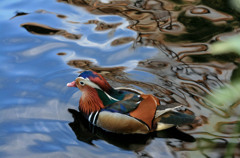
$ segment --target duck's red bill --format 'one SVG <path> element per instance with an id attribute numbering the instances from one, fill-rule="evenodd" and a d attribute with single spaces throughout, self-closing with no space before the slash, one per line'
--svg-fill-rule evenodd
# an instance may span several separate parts
<path id="1" fill-rule="evenodd" d="M 76 84 L 76 82 L 74 80 L 73 82 L 67 83 L 67 87 L 77 87 Z"/>

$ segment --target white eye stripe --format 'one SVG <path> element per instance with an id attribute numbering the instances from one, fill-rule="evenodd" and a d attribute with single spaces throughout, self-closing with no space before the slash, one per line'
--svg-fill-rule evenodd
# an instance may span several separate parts
<path id="1" fill-rule="evenodd" d="M 84 80 L 86 79 L 82 77 L 81 77 L 76 77 Z"/>
<path id="2" fill-rule="evenodd" d="M 85 83 L 85 84 L 90 86 L 94 88 L 96 88 L 102 90 L 98 85 L 90 81 L 89 78 L 77 77 L 82 80 L 84 80 L 79 82 L 83 82 Z M 81 84 L 82 83 L 80 83 L 80 84 Z"/>
<path id="3" fill-rule="evenodd" d="M 89 79 L 89 78 L 77 77 L 78 78 L 85 80 L 91 81 Z"/>

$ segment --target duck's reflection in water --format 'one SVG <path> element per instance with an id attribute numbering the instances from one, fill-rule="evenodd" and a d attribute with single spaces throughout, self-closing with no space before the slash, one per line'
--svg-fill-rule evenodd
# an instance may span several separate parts
<path id="1" fill-rule="evenodd" d="M 187 142 L 195 142 L 195 138 L 190 135 L 183 132 L 174 127 L 162 131 L 154 132 L 147 134 L 119 134 L 108 132 L 89 123 L 84 117 L 81 112 L 79 112 L 73 109 L 69 109 L 67 110 L 71 113 L 74 120 L 73 122 L 69 123 L 69 125 L 74 132 L 78 140 L 89 144 L 94 146 L 96 145 L 92 142 L 98 140 L 103 140 L 113 145 L 125 150 L 129 150 L 134 152 L 138 154 L 140 156 L 144 154 L 144 156 L 151 157 L 151 156 L 144 152 L 145 146 L 146 147 L 150 144 L 153 139 L 158 138 L 172 138 Z"/>

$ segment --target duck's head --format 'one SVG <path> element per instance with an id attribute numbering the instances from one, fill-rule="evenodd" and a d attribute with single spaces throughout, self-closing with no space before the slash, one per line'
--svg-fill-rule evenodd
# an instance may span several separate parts
<path id="1" fill-rule="evenodd" d="M 79 108 L 84 112 L 87 114 L 91 113 L 92 112 L 97 111 L 104 107 L 104 105 L 108 104 L 111 97 L 108 95 L 113 89 L 105 79 L 99 74 L 93 71 L 84 71 L 72 82 L 67 84 L 68 87 L 75 87 L 79 88 L 82 92 L 82 95 L 79 102 Z"/>
<path id="2" fill-rule="evenodd" d="M 75 87 L 79 88 L 83 93 L 86 88 L 86 87 L 91 88 L 93 88 L 101 90 L 107 92 L 108 94 L 111 89 L 112 91 L 112 88 L 106 80 L 99 74 L 93 71 L 88 71 L 90 70 L 82 72 L 82 73 L 77 77 L 75 81 L 72 82 L 67 84 L 68 87 Z"/>

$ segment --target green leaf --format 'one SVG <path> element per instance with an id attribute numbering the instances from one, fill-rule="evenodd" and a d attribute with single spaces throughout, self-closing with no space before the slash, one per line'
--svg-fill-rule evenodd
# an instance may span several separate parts
<path id="1" fill-rule="evenodd" d="M 228 41 L 214 43 L 210 48 L 210 53 L 215 54 L 220 54 L 224 53 L 235 52 L 239 54 L 240 54 L 240 35 L 236 35 L 238 36 L 235 36 L 227 40 Z"/>
<path id="2" fill-rule="evenodd" d="M 214 91 L 212 95 L 207 96 L 207 99 L 214 103 L 215 104 L 219 106 L 230 105 L 234 103 L 235 102 L 240 99 L 240 82 L 238 79 L 238 81 L 230 85 L 224 85 L 226 86 L 222 88 Z"/>
<path id="3" fill-rule="evenodd" d="M 238 0 L 232 0 L 230 1 L 232 6 L 233 7 L 237 10 L 239 11 L 240 9 L 240 1 Z"/>

